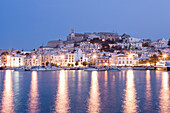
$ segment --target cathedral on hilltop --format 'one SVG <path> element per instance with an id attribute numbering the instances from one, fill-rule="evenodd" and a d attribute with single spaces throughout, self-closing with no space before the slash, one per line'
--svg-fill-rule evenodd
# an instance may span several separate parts
<path id="1" fill-rule="evenodd" d="M 80 33 L 75 33 L 75 30 L 73 29 L 71 29 L 71 33 L 67 36 L 67 41 L 74 41 L 78 42 L 86 39 L 94 39 L 95 38 L 107 40 L 110 39 L 111 40 L 115 40 L 119 38 L 119 37 L 118 33 L 103 32 L 101 32 L 95 33 L 97 32 L 91 33 L 82 33 L 84 34 Z"/>
<path id="2" fill-rule="evenodd" d="M 71 40 L 76 41 L 82 41 L 85 37 L 85 35 L 81 33 L 75 33 L 74 29 L 71 29 L 71 33 L 67 36 L 67 41 L 73 41 Z"/>

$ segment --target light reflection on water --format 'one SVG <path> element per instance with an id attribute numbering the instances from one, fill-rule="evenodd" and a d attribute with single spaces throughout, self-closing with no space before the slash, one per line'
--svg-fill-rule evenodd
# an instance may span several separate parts
<path id="1" fill-rule="evenodd" d="M 13 88 L 12 83 L 13 85 L 12 78 L 12 73 L 11 75 L 12 71 L 10 70 L 6 70 L 5 74 L 4 87 L 4 88 L 2 96 L 2 102 L 1 109 L 1 113 L 13 113 L 14 111 L 13 96 Z"/>
<path id="2" fill-rule="evenodd" d="M 58 113 L 77 112 L 87 112 L 91 113 L 108 112 L 123 112 L 127 113 L 140 112 L 164 112 L 162 113 L 170 112 L 170 93 L 169 72 L 153 71 L 134 71 L 132 70 L 116 72 L 112 71 L 108 72 L 107 71 L 97 72 L 98 71 L 87 72 L 79 70 L 80 71 L 67 71 L 63 70 L 54 72 L 35 72 L 37 71 L 29 72 L 16 72 L 8 70 L 6 71 L 1 71 L 0 78 L 1 89 L 0 92 L 0 113 L 10 113 L 22 111 L 33 113 L 41 112 L 48 113 L 53 111 Z M 48 99 L 48 104 L 43 104 L 47 101 Z"/>
<path id="3" fill-rule="evenodd" d="M 160 107 L 160 112 L 162 113 L 166 113 L 170 112 L 170 98 L 169 93 L 170 95 L 169 84 L 169 76 L 168 72 L 163 72 L 162 75 L 162 84 L 161 85 L 162 87 L 160 91 L 160 105 L 159 109 Z"/>
<path id="4" fill-rule="evenodd" d="M 66 73 L 66 71 L 62 70 L 61 69 L 59 76 L 59 82 L 58 89 L 56 97 L 57 97 L 55 104 L 56 105 L 55 110 L 57 113 L 67 113 L 69 110 L 69 105 L 68 90 L 68 77 Z"/>
<path id="5" fill-rule="evenodd" d="M 38 85 L 37 72 L 35 71 L 33 71 L 31 75 L 31 83 L 29 96 L 28 111 L 30 113 L 38 113 L 39 111 L 39 103 L 40 105 L 39 100 Z"/>
<path id="6" fill-rule="evenodd" d="M 90 97 L 88 101 L 88 112 L 91 113 L 99 113 L 100 111 L 100 95 L 98 81 L 98 72 L 97 71 L 93 71 L 91 75 L 91 81 L 90 94 L 89 92 Z"/>
<path id="7" fill-rule="evenodd" d="M 151 80 L 150 74 L 150 70 L 147 70 L 146 73 L 146 89 L 145 96 L 146 100 L 144 109 L 146 109 L 146 110 L 151 107 L 151 100 L 152 96 L 151 91 L 151 84 L 150 80 Z"/>
<path id="8" fill-rule="evenodd" d="M 136 93 L 134 79 L 134 75 L 132 70 L 128 70 L 127 72 L 126 81 L 126 86 L 124 98 L 123 112 L 128 113 L 136 113 L 137 111 L 137 109 L 138 105 L 137 107 Z"/>
<path id="9" fill-rule="evenodd" d="M 81 101 L 81 75 L 82 77 L 81 72 L 79 69 L 78 74 L 78 97 Z"/>
<path id="10" fill-rule="evenodd" d="M 105 77 L 105 86 L 107 89 L 107 85 L 108 81 L 107 83 L 108 79 L 108 75 L 106 70 L 104 75 Z"/>

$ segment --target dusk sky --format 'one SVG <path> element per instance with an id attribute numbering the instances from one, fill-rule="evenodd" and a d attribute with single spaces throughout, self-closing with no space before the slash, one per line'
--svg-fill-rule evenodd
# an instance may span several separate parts
<path id="1" fill-rule="evenodd" d="M 112 32 L 116 32 L 120 34 L 125 33 L 137 38 L 150 38 L 153 40 L 158 39 L 164 37 L 168 39 L 170 38 L 170 0 L 0 0 L 0 48 L 7 49 L 12 49 L 10 48 L 29 50 L 37 48 L 43 44 L 43 42 L 45 46 L 47 42 L 51 40 L 57 40 L 59 39 L 66 40 L 67 35 L 68 35 L 73 27 L 76 32 L 84 33 L 82 32 L 98 32 L 103 31 Z"/>

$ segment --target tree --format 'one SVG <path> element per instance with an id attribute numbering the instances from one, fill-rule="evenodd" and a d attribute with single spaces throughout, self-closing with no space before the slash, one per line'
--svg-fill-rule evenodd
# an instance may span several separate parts
<path id="1" fill-rule="evenodd" d="M 94 61 L 90 61 L 89 66 L 90 67 L 96 64 L 95 63 Z"/>
<path id="2" fill-rule="evenodd" d="M 19 54 L 22 52 L 18 51 L 15 53 Z"/>
<path id="3" fill-rule="evenodd" d="M 54 63 L 51 63 L 51 66 L 54 66 Z"/>
<path id="4" fill-rule="evenodd" d="M 119 45 L 117 46 L 115 46 L 115 50 L 121 50 L 123 48 Z"/>
<path id="5" fill-rule="evenodd" d="M 161 56 L 162 54 L 161 50 L 158 50 L 158 52 Z"/>
<path id="6" fill-rule="evenodd" d="M 101 50 L 108 51 L 110 50 L 110 48 L 109 44 L 105 43 L 103 43 L 102 46 Z"/>
<path id="7" fill-rule="evenodd" d="M 102 40 L 98 38 L 94 38 L 90 40 L 90 43 L 94 43 L 92 44 L 97 43 L 99 44 L 102 43 Z"/>
<path id="8" fill-rule="evenodd" d="M 71 64 L 69 63 L 67 65 L 69 68 Z"/>
<path id="9" fill-rule="evenodd" d="M 9 55 L 9 53 L 7 52 L 2 52 L 1 55 Z"/>
<path id="10" fill-rule="evenodd" d="M 49 62 L 46 62 L 46 66 L 50 65 L 49 64 Z"/>
<path id="11" fill-rule="evenodd" d="M 149 58 L 149 62 L 152 63 L 154 63 L 156 66 L 156 64 L 158 60 L 158 56 L 155 54 Z"/>
<path id="12" fill-rule="evenodd" d="M 149 60 L 147 59 L 140 59 L 139 62 L 139 64 L 145 64 L 149 62 Z"/>
<path id="13" fill-rule="evenodd" d="M 133 49 L 131 44 L 129 44 L 129 50 L 132 50 Z"/>
<path id="14" fill-rule="evenodd" d="M 170 40 L 169 38 L 168 45 L 169 47 L 170 45 Z"/>
<path id="15" fill-rule="evenodd" d="M 168 55 L 166 59 L 169 60 L 170 60 L 170 55 Z"/>
<path id="16" fill-rule="evenodd" d="M 78 45 L 76 41 L 74 43 L 74 47 L 77 47 Z"/>
<path id="17" fill-rule="evenodd" d="M 79 64 L 79 62 L 75 62 L 75 65 L 78 66 Z"/>
<path id="18" fill-rule="evenodd" d="M 87 66 L 88 64 L 85 60 L 83 63 L 83 66 Z"/>
<path id="19" fill-rule="evenodd" d="M 144 43 L 143 42 L 142 47 L 149 47 L 149 44 L 148 43 Z"/>

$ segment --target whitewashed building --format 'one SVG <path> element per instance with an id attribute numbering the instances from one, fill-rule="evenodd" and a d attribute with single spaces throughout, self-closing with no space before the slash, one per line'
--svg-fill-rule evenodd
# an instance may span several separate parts
<path id="1" fill-rule="evenodd" d="M 81 43 L 80 44 L 80 48 L 81 48 L 83 52 L 95 52 L 99 50 L 99 48 L 100 50 L 102 46 L 99 44 L 93 44 L 89 42 L 83 42 Z"/>
<path id="2" fill-rule="evenodd" d="M 123 54 L 117 56 L 117 64 L 116 62 L 117 66 L 133 66 L 137 64 L 137 60 L 135 55 L 121 55 Z"/>
<path id="3" fill-rule="evenodd" d="M 14 55 L 16 56 L 11 56 L 10 61 L 10 67 L 17 67 L 24 66 L 24 57 L 20 55 Z"/>

